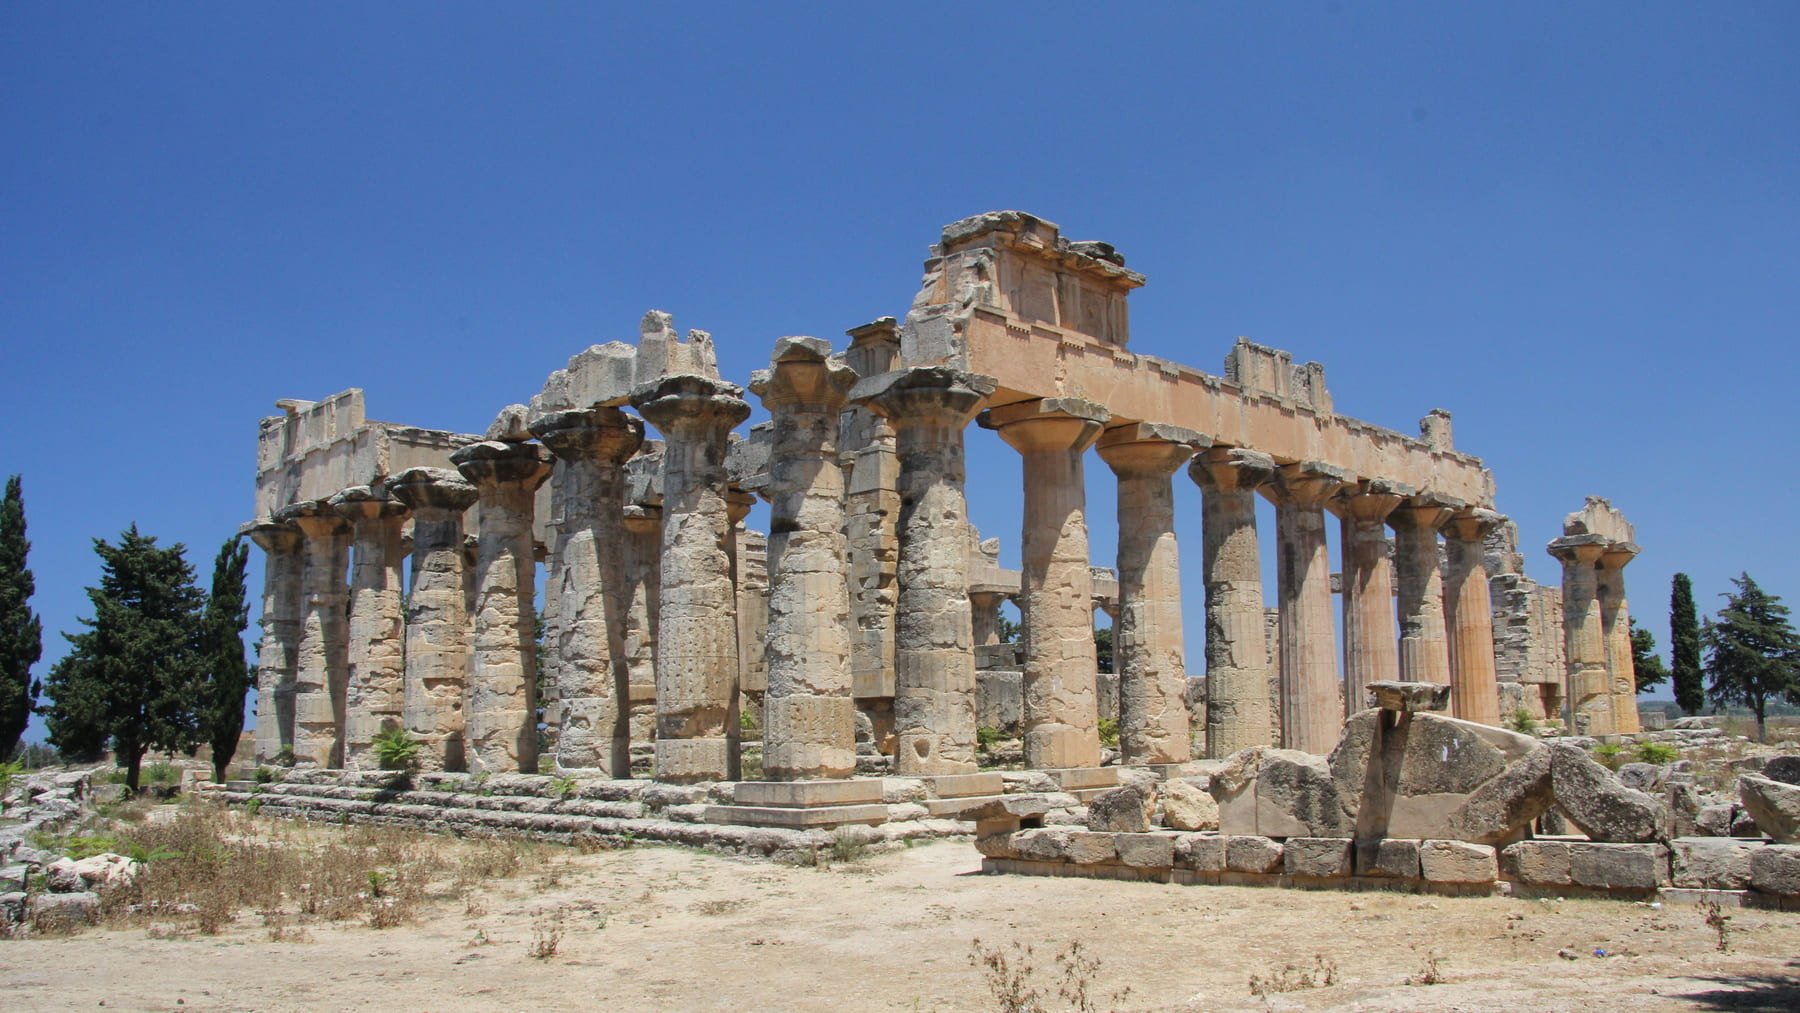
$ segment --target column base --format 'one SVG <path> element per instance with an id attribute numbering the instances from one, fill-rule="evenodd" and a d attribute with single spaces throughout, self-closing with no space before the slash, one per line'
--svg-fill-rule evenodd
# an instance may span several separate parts
<path id="1" fill-rule="evenodd" d="M 654 780 L 677 784 L 735 780 L 735 764 L 730 739 L 721 738 L 656 739 L 654 753 Z"/>

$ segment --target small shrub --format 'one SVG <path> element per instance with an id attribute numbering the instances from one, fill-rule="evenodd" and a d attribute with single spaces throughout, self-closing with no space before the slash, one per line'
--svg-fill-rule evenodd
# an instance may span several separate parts
<path id="1" fill-rule="evenodd" d="M 549 785 L 549 789 L 552 795 L 559 799 L 567 799 L 575 795 L 579 786 L 575 779 L 565 776 L 552 777 Z"/>
<path id="2" fill-rule="evenodd" d="M 1100 718 L 1098 722 L 1098 730 L 1100 745 L 1107 748 L 1117 748 L 1119 744 L 1119 723 L 1117 719 L 1109 718 Z"/>
<path id="3" fill-rule="evenodd" d="M 547 960 L 557 953 L 563 933 L 563 910 L 560 906 L 545 913 L 540 913 L 533 921 L 533 939 L 528 948 L 528 953 L 533 959 Z"/>
<path id="4" fill-rule="evenodd" d="M 747 732 L 752 732 L 759 731 L 760 727 L 756 716 L 754 712 L 746 709 L 741 711 L 739 721 L 741 730 Z"/>
<path id="5" fill-rule="evenodd" d="M 295 755 L 292 746 L 283 746 L 272 759 L 271 762 L 279 767 L 290 768 L 294 766 L 295 762 Z"/>
<path id="6" fill-rule="evenodd" d="M 1660 765 L 1675 762 L 1680 759 L 1680 751 L 1676 747 L 1666 743 L 1650 741 L 1644 741 L 1637 744 L 1634 750 L 1635 758 L 1640 762 Z"/>
<path id="7" fill-rule="evenodd" d="M 1597 761 L 1611 769 L 1616 770 L 1623 764 L 1626 753 L 1625 747 L 1618 743 L 1602 743 L 1593 747 L 1593 755 Z"/>
<path id="8" fill-rule="evenodd" d="M 841 864 L 849 864 L 863 859 L 868 854 L 868 843 L 861 835 L 850 833 L 841 828 L 833 834 L 830 851 L 831 861 Z"/>
<path id="9" fill-rule="evenodd" d="M 11 762 L 0 762 L 0 808 L 4 808 L 4 799 L 10 789 L 12 780 L 23 773 L 24 769 L 22 761 L 15 761 Z"/>
<path id="10" fill-rule="evenodd" d="M 1417 986 L 1428 986 L 1440 984 L 1446 979 L 1441 968 L 1442 957 L 1433 952 L 1426 957 L 1420 971 L 1407 980 L 1407 984 Z"/>
<path id="11" fill-rule="evenodd" d="M 1252 996 L 1263 997 L 1271 994 L 1331 986 L 1336 982 L 1337 969 L 1335 962 L 1317 953 L 1312 967 L 1291 963 L 1265 977 L 1252 975 L 1249 980 L 1249 988 Z"/>
<path id="12" fill-rule="evenodd" d="M 179 783 L 182 773 L 172 764 L 166 761 L 159 760 L 148 765 L 141 771 L 141 783 L 157 787 L 173 787 Z"/>
<path id="13" fill-rule="evenodd" d="M 401 772 L 410 772 L 417 768 L 421 744 L 403 728 L 391 726 L 375 734 L 370 741 L 382 770 Z"/>
<path id="14" fill-rule="evenodd" d="M 1728 935 L 1731 916 L 1723 911 L 1717 901 L 1709 898 L 1699 904 L 1704 923 L 1715 932 L 1717 951 L 1721 953 L 1729 952 L 1729 940 Z"/>
<path id="15" fill-rule="evenodd" d="M 1537 720 L 1527 708 L 1521 707 L 1514 710 L 1506 721 L 1506 727 L 1511 730 L 1523 734 L 1532 734 L 1538 726 Z"/>
<path id="16" fill-rule="evenodd" d="M 276 771 L 267 766 L 258 766 L 254 773 L 254 783 L 259 786 L 271 783 L 278 783 L 280 777 Z"/>
<path id="17" fill-rule="evenodd" d="M 984 750 L 991 750 L 993 746 L 1001 740 L 1002 734 L 999 729 L 986 725 L 978 727 L 977 732 L 978 747 Z"/>

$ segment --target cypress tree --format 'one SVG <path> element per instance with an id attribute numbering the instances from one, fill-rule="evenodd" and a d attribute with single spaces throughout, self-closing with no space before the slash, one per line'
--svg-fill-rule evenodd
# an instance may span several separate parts
<path id="1" fill-rule="evenodd" d="M 38 693 L 31 677 L 31 668 L 42 656 L 41 620 L 29 609 L 29 600 L 35 592 L 34 578 L 26 563 L 29 550 L 22 496 L 21 477 L 13 474 L 6 483 L 4 499 L 0 501 L 0 763 L 9 760 L 25 730 Z"/>
<path id="2" fill-rule="evenodd" d="M 1689 576 L 1683 573 L 1673 575 L 1670 602 L 1671 669 L 1675 700 L 1685 714 L 1696 714 L 1704 707 L 1705 699 L 1701 662 L 1700 629 Z"/>
<path id="3" fill-rule="evenodd" d="M 143 754 L 150 749 L 191 752 L 200 742 L 200 705 L 205 687 L 199 673 L 205 599 L 178 543 L 164 550 L 132 525 L 115 545 L 96 539 L 94 548 L 104 564 L 100 586 L 87 589 L 94 616 L 80 621 L 87 630 L 66 636 L 73 648 L 53 669 L 45 688 L 52 701 L 44 710 L 54 745 L 70 756 L 94 756 L 110 741 L 120 764 L 126 768 L 128 792 L 137 792 Z"/>
<path id="4" fill-rule="evenodd" d="M 1710 679 L 1708 693 L 1717 703 L 1746 705 L 1756 717 L 1758 741 L 1766 741 L 1766 711 L 1769 700 L 1779 697 L 1800 704 L 1800 639 L 1788 619 L 1789 611 L 1776 596 L 1764 592 L 1746 572 L 1733 580 L 1738 593 L 1725 595 L 1728 605 L 1703 626 L 1702 641 L 1707 651 L 1706 670 Z"/>
<path id="5" fill-rule="evenodd" d="M 203 622 L 202 663 L 206 689 L 202 705 L 202 733 L 210 741 L 215 781 L 222 781 L 240 740 L 244 722 L 244 703 L 249 684 L 249 671 L 241 635 L 247 624 L 248 609 L 245 582 L 248 548 L 239 537 L 233 537 L 222 546 L 216 560 Z"/>

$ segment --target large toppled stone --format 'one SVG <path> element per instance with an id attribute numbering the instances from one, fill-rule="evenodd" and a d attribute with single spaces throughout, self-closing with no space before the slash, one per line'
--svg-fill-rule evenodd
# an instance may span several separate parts
<path id="1" fill-rule="evenodd" d="M 1144 833 L 1150 830 L 1152 813 L 1155 805 L 1156 793 L 1152 786 L 1133 784 L 1106 791 L 1089 800 L 1087 824 L 1090 830 L 1113 833 Z"/>
<path id="2" fill-rule="evenodd" d="M 1186 831 L 1217 830 L 1220 823 L 1220 810 L 1217 802 L 1210 793 L 1187 779 L 1174 779 L 1163 785 L 1160 797 L 1165 824 L 1171 829 Z"/>
<path id="3" fill-rule="evenodd" d="M 1219 806 L 1221 831 L 1228 834 L 1276 837 L 1349 837 L 1355 825 L 1354 810 L 1348 809 L 1326 758 L 1295 750 L 1255 747 L 1234 754 L 1224 768 L 1213 776 L 1210 791 Z"/>
<path id="4" fill-rule="evenodd" d="M 1800 786 L 1756 774 L 1746 773 L 1739 776 L 1739 794 L 1744 807 L 1754 819 L 1759 830 L 1778 843 L 1800 843 Z"/>
<path id="5" fill-rule="evenodd" d="M 1625 787 L 1609 770 L 1572 745 L 1560 744 L 1550 746 L 1552 789 L 1558 809 L 1593 841 L 1612 843 L 1646 843 L 1667 837 L 1668 812 L 1662 803 L 1653 796 Z"/>
<path id="6" fill-rule="evenodd" d="M 1460 807 L 1451 812 L 1446 822 L 1451 837 L 1476 843 L 1493 845 L 1509 843 L 1521 837 L 1529 824 L 1550 808 L 1554 801 L 1551 772 L 1551 751 L 1546 748 L 1532 751 L 1524 758 L 1509 765 L 1496 776 L 1471 793 Z"/>
<path id="7" fill-rule="evenodd" d="M 1783 755 L 1769 759 L 1760 772 L 1763 777 L 1789 785 L 1800 785 L 1800 756 Z"/>

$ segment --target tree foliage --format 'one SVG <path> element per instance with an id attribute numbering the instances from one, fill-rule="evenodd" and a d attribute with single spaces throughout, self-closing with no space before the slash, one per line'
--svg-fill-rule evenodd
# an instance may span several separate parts
<path id="1" fill-rule="evenodd" d="M 247 625 L 248 608 L 245 581 L 248 550 L 241 537 L 233 537 L 222 546 L 216 558 L 202 626 L 201 663 L 205 685 L 200 718 L 201 729 L 211 746 L 215 781 L 222 781 L 240 740 L 244 722 L 244 703 L 251 679 L 241 634 Z"/>
<path id="2" fill-rule="evenodd" d="M 1670 672 L 1657 652 L 1654 636 L 1650 630 L 1639 627 L 1634 617 L 1630 622 L 1630 637 L 1637 693 L 1642 693 L 1669 680 Z"/>
<path id="3" fill-rule="evenodd" d="M 96 538 L 95 550 L 102 560 L 101 584 L 87 591 L 95 615 L 79 620 L 86 630 L 66 636 L 73 648 L 52 670 L 45 688 L 52 702 L 44 709 L 52 743 L 69 756 L 94 757 L 110 742 L 126 772 L 128 791 L 137 791 L 142 757 L 147 750 L 192 751 L 202 740 L 199 702 L 204 698 L 201 665 L 205 595 L 194 585 L 195 576 L 179 543 L 163 549 L 132 525 L 115 545 Z"/>
<path id="4" fill-rule="evenodd" d="M 8 760 L 24 732 L 37 697 L 37 687 L 32 681 L 31 668 L 42 656 L 41 620 L 29 609 L 29 600 L 35 592 L 34 578 L 26 563 L 30 545 L 27 537 L 20 476 L 14 474 L 6 483 L 4 499 L 0 501 L 0 761 Z"/>
<path id="5" fill-rule="evenodd" d="M 1691 580 L 1684 572 L 1673 575 L 1670 600 L 1671 676 L 1676 703 L 1685 714 L 1696 714 L 1705 706 L 1705 692 L 1701 662 L 1700 628 L 1693 596 Z"/>
<path id="6" fill-rule="evenodd" d="M 1775 596 L 1763 591 L 1746 572 L 1733 580 L 1738 592 L 1724 595 L 1728 602 L 1715 619 L 1704 623 L 1701 639 L 1706 652 L 1706 671 L 1709 678 L 1708 693 L 1716 703 L 1746 705 L 1756 717 L 1758 741 L 1766 741 L 1766 714 L 1768 702 L 1779 697 L 1800 705 L 1800 640 L 1789 620 L 1789 609 Z"/>

